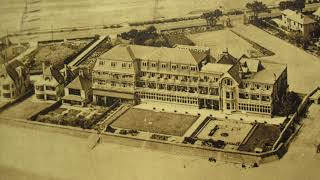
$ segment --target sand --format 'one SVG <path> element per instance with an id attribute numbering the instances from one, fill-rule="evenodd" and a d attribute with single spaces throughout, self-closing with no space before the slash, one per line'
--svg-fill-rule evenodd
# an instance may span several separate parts
<path id="1" fill-rule="evenodd" d="M 211 163 L 206 159 L 197 158 L 199 157 L 169 154 L 162 152 L 124 146 L 108 143 L 100 144 L 93 150 L 89 151 L 87 147 L 88 140 L 66 135 L 12 126 L 0 123 L 0 140 L 1 144 L 0 159 L 0 168 L 2 173 L 2 177 L 9 177 L 6 179 L 18 179 L 24 174 L 28 177 L 35 176 L 35 179 L 56 179 L 85 180 L 90 179 L 94 180 L 101 179 L 125 179 L 136 180 L 153 179 L 157 180 L 168 179 L 213 179 L 226 180 L 233 179 L 244 180 L 259 179 L 264 180 L 277 179 L 286 180 L 317 179 L 320 162 L 320 154 L 316 154 L 315 144 L 320 143 L 320 135 L 318 130 L 320 127 L 320 122 L 314 118 L 320 115 L 320 106 L 312 106 L 310 110 L 311 114 L 307 119 L 304 119 L 302 128 L 297 138 L 292 144 L 287 154 L 281 160 L 262 165 L 258 168 L 243 169 L 238 165 L 223 162 Z"/>

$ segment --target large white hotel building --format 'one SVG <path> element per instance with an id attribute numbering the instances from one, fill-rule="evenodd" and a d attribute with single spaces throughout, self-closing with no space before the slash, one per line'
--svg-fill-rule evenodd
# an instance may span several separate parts
<path id="1" fill-rule="evenodd" d="M 188 46 L 177 46 L 176 48 L 152 47 L 133 45 L 119 45 L 99 57 L 93 69 L 92 75 L 93 81 L 93 101 L 98 104 L 103 105 L 108 105 L 118 100 L 135 104 L 150 101 L 156 101 L 188 105 L 204 108 L 223 111 L 228 113 L 237 112 L 245 112 L 262 114 L 272 116 L 277 102 L 285 92 L 288 86 L 287 81 L 287 70 L 286 65 L 254 59 L 250 59 L 243 57 L 240 59 L 236 59 L 227 52 L 223 53 L 217 61 L 213 62 L 210 57 L 210 49 L 204 47 Z"/>

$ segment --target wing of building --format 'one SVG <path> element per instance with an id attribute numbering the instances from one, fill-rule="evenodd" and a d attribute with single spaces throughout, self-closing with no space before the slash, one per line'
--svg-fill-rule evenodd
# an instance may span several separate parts
<path id="1" fill-rule="evenodd" d="M 30 86 L 30 78 L 29 71 L 21 62 L 17 60 L 13 60 L 8 63 L 5 63 L 4 60 L 0 63 L 0 98 L 7 99 L 14 99 L 24 94 L 29 90 Z"/>
<path id="2" fill-rule="evenodd" d="M 274 105 L 277 99 L 281 98 L 283 91 L 287 89 L 287 70 L 285 65 L 268 62 L 264 62 L 257 59 L 248 59 L 248 58 L 236 59 L 226 51 L 216 63 L 209 62 L 210 57 L 207 49 L 202 47 L 197 50 L 196 47 L 187 48 L 187 46 L 173 48 L 140 46 L 136 45 L 119 45 L 99 57 L 93 69 L 92 75 L 93 81 L 93 101 L 98 104 L 103 105 L 109 105 L 116 101 L 128 102 L 135 104 L 150 101 L 155 101 L 188 105 L 203 108 L 225 111 L 230 113 L 239 111 L 256 113 L 268 115 L 272 115 L 274 109 Z"/>

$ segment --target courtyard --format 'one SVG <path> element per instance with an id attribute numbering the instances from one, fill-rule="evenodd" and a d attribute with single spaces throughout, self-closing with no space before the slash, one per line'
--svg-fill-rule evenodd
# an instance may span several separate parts
<path id="1" fill-rule="evenodd" d="M 220 140 L 225 142 L 226 144 L 235 145 L 239 146 L 241 143 L 249 133 L 253 126 L 252 124 L 248 123 L 243 123 L 238 121 L 226 120 L 220 120 L 214 119 L 216 120 L 210 120 L 206 125 L 199 133 L 196 137 L 202 140 L 208 139 L 212 139 L 216 141 Z"/>
<path id="2" fill-rule="evenodd" d="M 152 133 L 156 133 L 175 136 L 183 136 L 184 134 L 192 125 L 198 118 L 198 116 L 187 115 L 174 113 L 162 112 L 158 112 L 150 110 L 145 110 L 136 108 L 132 108 L 128 110 L 112 123 L 111 126 L 116 128 L 131 129 L 148 132 Z"/>
<path id="3" fill-rule="evenodd" d="M 108 108 L 102 107 L 76 107 L 67 105 L 63 105 L 59 107 L 50 111 L 46 114 L 41 114 L 36 117 L 35 121 L 54 124 L 70 126 L 76 127 L 80 127 L 84 129 L 90 129 L 94 128 L 97 123 L 104 117 L 108 110 Z"/>

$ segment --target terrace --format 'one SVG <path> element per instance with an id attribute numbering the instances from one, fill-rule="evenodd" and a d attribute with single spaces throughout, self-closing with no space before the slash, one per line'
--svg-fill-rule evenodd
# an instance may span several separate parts
<path id="1" fill-rule="evenodd" d="M 135 108 L 131 108 L 124 113 L 111 124 L 112 127 L 117 128 L 128 129 L 142 131 L 152 133 L 162 134 L 176 136 L 183 136 L 184 134 L 192 125 L 198 118 L 198 116 L 187 115 L 174 113 L 162 112 L 158 112 L 150 110 L 146 110 Z"/>

